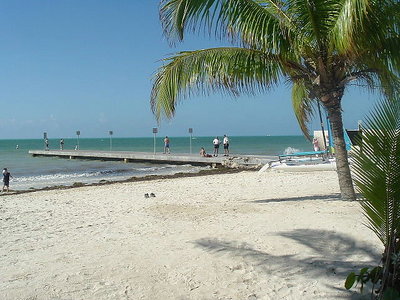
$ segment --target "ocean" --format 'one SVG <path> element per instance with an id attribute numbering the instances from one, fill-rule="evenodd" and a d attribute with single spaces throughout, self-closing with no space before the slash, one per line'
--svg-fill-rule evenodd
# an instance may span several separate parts
<path id="1" fill-rule="evenodd" d="M 72 160 L 53 157 L 33 157 L 28 154 L 28 150 L 44 149 L 44 141 L 40 139 L 22 139 L 18 140 L 0 140 L 0 169 L 7 167 L 13 177 L 10 183 L 10 190 L 26 190 L 61 185 L 71 185 L 76 182 L 85 183 L 92 183 L 104 180 L 114 181 L 121 180 L 136 176 L 159 175 L 164 175 L 182 172 L 197 172 L 208 167 L 199 167 L 188 165 L 175 165 L 140 163 L 126 163 L 114 161 Z M 231 136 L 230 141 L 230 151 L 231 155 L 253 154 L 258 155 L 276 155 L 293 151 L 312 151 L 312 144 L 302 136 Z M 81 150 L 104 150 L 123 151 L 153 152 L 154 138 L 147 138 L 91 138 L 71 139 L 65 139 L 64 149 L 74 149 L 78 143 Z M 170 137 L 171 153 L 190 153 L 190 137 Z M 213 137 L 194 137 L 191 139 L 192 145 L 192 153 L 198 153 L 200 148 L 204 147 L 208 153 L 212 153 L 213 148 L 212 143 Z M 156 142 L 156 153 L 163 153 L 163 137 L 157 137 Z M 59 149 L 59 139 L 49 139 L 49 149 Z"/>

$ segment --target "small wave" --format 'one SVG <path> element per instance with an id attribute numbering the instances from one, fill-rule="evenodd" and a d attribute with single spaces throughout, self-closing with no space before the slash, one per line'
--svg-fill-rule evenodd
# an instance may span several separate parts
<path id="1" fill-rule="evenodd" d="M 136 171 L 147 172 L 163 171 L 167 170 L 186 169 L 191 169 L 195 168 L 193 166 L 188 164 L 182 165 L 171 165 L 165 164 L 167 165 L 150 167 L 133 168 L 135 169 L 132 169 Z"/>
<path id="2" fill-rule="evenodd" d="M 14 178 L 13 182 L 32 182 L 43 181 L 47 181 L 51 182 L 53 180 L 67 179 L 78 178 L 84 178 L 97 176 L 101 175 L 101 172 L 90 172 L 88 173 L 82 173 L 62 174 L 60 173 L 48 175 L 28 176 L 23 176 L 16 178 Z"/>
<path id="3" fill-rule="evenodd" d="M 190 171 L 194 172 L 199 171 L 199 168 L 188 165 L 182 166 L 164 165 L 166 166 L 147 167 L 128 169 L 105 170 L 97 171 L 90 171 L 79 173 L 76 172 L 72 173 L 55 173 L 42 175 L 24 176 L 17 177 L 12 180 L 16 183 L 41 182 L 50 182 L 54 181 L 79 179 L 88 178 L 110 176 L 118 176 L 137 175 L 156 174 L 163 174 L 174 173 L 179 172 L 185 170 L 189 167 Z"/>
<path id="4" fill-rule="evenodd" d="M 296 148 L 288 147 L 284 150 L 284 154 L 287 155 L 292 154 L 298 152 L 300 152 L 300 150 Z"/>
<path id="5" fill-rule="evenodd" d="M 161 170 L 163 169 L 172 168 L 171 166 L 164 166 L 162 167 L 148 167 L 136 168 L 133 170 L 140 171 L 144 171 L 148 172 Z"/>
<path id="6" fill-rule="evenodd" d="M 89 183 L 98 182 L 102 180 L 112 181 L 123 180 L 132 177 L 141 177 L 149 175 L 170 175 L 181 172 L 196 173 L 201 170 L 210 167 L 198 167 L 187 165 L 182 165 L 178 166 L 174 165 L 164 165 L 160 166 L 154 166 L 122 169 L 118 168 L 117 169 L 97 170 L 88 170 L 80 172 L 74 172 L 62 173 L 62 172 L 47 174 L 33 174 L 29 176 L 17 176 L 12 179 L 14 189 L 20 190 L 32 188 L 38 188 L 47 186 L 64 185 L 70 185 L 76 182 Z"/>

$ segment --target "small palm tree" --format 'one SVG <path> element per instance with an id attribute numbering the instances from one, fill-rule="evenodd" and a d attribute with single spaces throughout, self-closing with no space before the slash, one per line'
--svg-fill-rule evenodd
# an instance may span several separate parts
<path id="1" fill-rule="evenodd" d="M 355 150 L 354 159 L 354 176 L 357 189 L 362 195 L 361 205 L 368 222 L 368 226 L 380 239 L 384 247 L 382 266 L 370 277 L 374 283 L 381 281 L 378 300 L 391 290 L 391 294 L 396 290 L 395 294 L 400 295 L 400 188 L 400 101 L 393 102 L 385 101 L 379 105 L 367 120 L 363 136 L 362 147 Z M 347 287 L 350 288 L 354 282 L 355 274 L 351 273 L 349 277 Z M 391 297 L 386 299 L 399 299 Z"/>
<path id="2" fill-rule="evenodd" d="M 169 118 L 173 116 L 178 102 L 194 92 L 203 93 L 213 92 L 217 90 L 236 96 L 243 93 L 250 95 L 267 91 L 282 81 L 292 82 L 292 100 L 295 113 L 301 128 L 306 136 L 310 138 L 307 125 L 313 115 L 313 107 L 318 100 L 325 108 L 328 114 L 333 132 L 338 175 L 342 198 L 355 199 L 355 195 L 350 172 L 344 138 L 341 103 L 346 87 L 353 83 L 362 84 L 371 89 L 376 89 L 386 96 L 394 95 L 400 86 L 398 74 L 400 59 L 400 46 L 399 31 L 400 5 L 397 0 L 161 0 L 160 16 L 165 34 L 173 44 L 177 40 L 183 40 L 185 33 L 189 30 L 197 32 L 203 29 L 221 39 L 225 39 L 234 46 L 182 52 L 164 60 L 164 64 L 156 74 L 151 95 L 151 103 L 153 111 L 158 119 L 163 115 Z"/>

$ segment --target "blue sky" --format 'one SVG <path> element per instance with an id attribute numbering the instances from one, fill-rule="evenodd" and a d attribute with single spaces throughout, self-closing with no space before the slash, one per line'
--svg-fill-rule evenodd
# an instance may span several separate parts
<path id="1" fill-rule="evenodd" d="M 113 129 L 115 137 L 135 137 L 152 136 L 152 127 L 157 126 L 155 119 L 150 110 L 149 99 L 153 74 L 160 65 L 159 60 L 181 50 L 189 50 L 228 45 L 204 36 L 191 36 L 183 43 L 171 48 L 163 36 L 158 16 L 159 0 L 120 0 L 116 1 L 94 0 L 35 0 L 0 0 L 0 139 L 25 138 L 41 138 L 45 130 L 51 138 L 74 137 L 76 130 L 81 130 L 81 137 L 105 137 Z M 216 94 L 208 97 L 198 96 L 185 100 L 179 105 L 174 119 L 161 122 L 159 129 L 160 135 L 185 136 L 189 127 L 194 128 L 194 134 L 199 136 L 228 135 L 301 135 L 291 107 L 289 86 L 284 84 L 269 93 L 253 97 L 242 96 L 234 99 Z M 369 111 L 378 97 L 352 88 L 346 93 L 343 102 L 345 128 L 355 128 L 358 121 Z M 312 129 L 318 129 L 318 121 L 312 123 Z"/>

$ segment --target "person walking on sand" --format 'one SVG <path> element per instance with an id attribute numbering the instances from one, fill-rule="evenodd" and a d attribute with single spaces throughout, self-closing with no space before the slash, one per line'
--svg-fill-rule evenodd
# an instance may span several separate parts
<path id="1" fill-rule="evenodd" d="M 170 141 L 167 135 L 164 139 L 164 152 L 162 153 L 166 154 L 166 153 L 170 154 Z"/>
<path id="2" fill-rule="evenodd" d="M 214 150 L 213 155 L 214 156 L 218 156 L 219 147 L 220 143 L 220 141 L 218 137 L 216 137 L 213 141 Z"/>
<path id="3" fill-rule="evenodd" d="M 224 135 L 223 141 L 224 151 L 224 156 L 229 156 L 229 139 L 227 135 Z"/>
<path id="4" fill-rule="evenodd" d="M 8 172 L 7 168 L 4 168 L 3 171 L 3 187 L 2 191 L 4 192 L 6 189 L 8 193 L 9 191 L 9 185 L 10 177 L 13 178 L 13 176 Z"/>
<path id="5" fill-rule="evenodd" d="M 63 150 L 64 148 L 64 139 L 61 139 L 60 142 L 60 150 Z"/>

